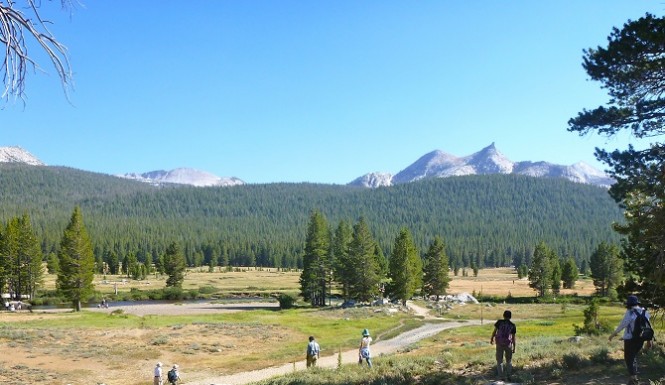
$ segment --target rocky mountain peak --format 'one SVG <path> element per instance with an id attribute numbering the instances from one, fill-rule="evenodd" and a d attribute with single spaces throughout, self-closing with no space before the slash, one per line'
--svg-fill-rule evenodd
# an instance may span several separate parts
<path id="1" fill-rule="evenodd" d="M 581 162 L 568 166 L 554 164 L 542 161 L 533 162 L 529 161 L 514 163 L 498 150 L 494 142 L 490 145 L 468 156 L 458 157 L 439 150 L 435 150 L 424 155 L 407 167 L 393 176 L 389 182 L 384 178 L 380 185 L 385 186 L 411 182 L 426 178 L 440 178 L 454 176 L 485 174 L 508 174 L 512 173 L 537 177 L 565 178 L 574 182 L 591 184 L 604 187 L 608 187 L 615 182 L 603 172 Z M 376 175 L 391 175 L 387 173 L 370 173 L 356 179 L 349 185 L 369 187 L 377 187 Z"/>
<path id="2" fill-rule="evenodd" d="M 0 163 L 22 163 L 30 165 L 41 166 L 46 165 L 42 161 L 37 158 L 24 149 L 18 146 L 8 146 L 6 147 L 0 147 Z"/>

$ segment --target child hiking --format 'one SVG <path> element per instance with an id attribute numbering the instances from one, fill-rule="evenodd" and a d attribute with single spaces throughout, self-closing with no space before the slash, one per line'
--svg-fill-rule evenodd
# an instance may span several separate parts
<path id="1" fill-rule="evenodd" d="M 494 329 L 491 336 L 490 343 L 496 345 L 496 351 L 497 373 L 498 379 L 503 381 L 510 378 L 512 367 L 512 356 L 515 351 L 516 345 L 516 325 L 510 321 L 512 314 L 510 310 L 506 310 L 503 314 L 503 319 L 497 321 L 494 325 Z M 505 366 L 503 362 L 505 356 Z"/>

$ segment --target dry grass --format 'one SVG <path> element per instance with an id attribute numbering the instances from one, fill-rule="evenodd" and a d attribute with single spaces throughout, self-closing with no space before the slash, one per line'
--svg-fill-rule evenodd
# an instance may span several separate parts
<path id="1" fill-rule="evenodd" d="M 455 276 L 451 274 L 451 280 L 449 289 L 449 293 L 454 294 L 464 292 L 481 294 L 491 296 L 534 297 L 536 293 L 529 285 L 528 279 L 519 279 L 515 270 L 510 268 L 496 268 L 492 269 L 480 269 L 478 277 L 468 276 L 463 278 L 461 275 Z M 571 295 L 576 294 L 582 296 L 592 295 L 595 289 L 590 279 L 578 280 L 574 289 L 561 289 L 561 295 Z"/>
<path id="2" fill-rule="evenodd" d="M 369 311 L 363 315 L 341 310 L 314 311 L 303 309 L 290 312 L 259 311 L 212 315 L 135 316 L 85 312 L 81 314 L 13 313 L 0 312 L 0 348 L 3 352 L 0 362 L 0 384 L 79 384 L 136 385 L 150 383 L 154 364 L 159 360 L 168 365 L 175 363 L 181 364 L 185 380 L 200 379 L 249 370 L 302 359 L 303 342 L 311 332 L 324 339 L 337 340 L 341 348 L 355 346 L 359 318 L 379 334 L 400 326 L 403 320 Z M 281 272 L 274 269 L 252 270 L 223 272 L 189 271 L 184 284 L 185 289 L 212 287 L 224 293 L 254 293 L 297 292 L 300 272 Z M 449 293 L 465 292 L 499 296 L 535 296 L 525 280 L 519 280 L 512 269 L 482 269 L 478 277 L 452 277 Z M 165 277 L 151 277 L 144 281 L 134 281 L 115 276 L 95 276 L 96 289 L 104 293 L 111 293 L 117 285 L 118 291 L 128 291 L 132 288 L 153 289 L 164 287 Z M 499 318 L 502 307 L 482 308 L 476 306 L 457 312 L 460 317 L 479 318 L 480 311 L 486 321 Z M 588 281 L 582 281 L 574 292 L 584 296 L 591 293 L 594 286 Z M 533 308 L 524 307 L 525 312 L 516 312 L 519 319 L 528 312 L 529 318 L 541 316 Z M 54 288 L 54 276 L 46 276 L 47 287 Z M 463 343 L 464 333 L 459 333 L 459 343 Z M 325 330 L 336 336 L 324 336 Z"/>
<path id="3" fill-rule="evenodd" d="M 183 284 L 183 289 L 187 290 L 208 287 L 216 288 L 220 293 L 251 293 L 298 292 L 299 284 L 300 271 L 279 271 L 273 268 L 264 268 L 260 270 L 253 268 L 243 268 L 237 271 L 217 270 L 211 273 L 206 268 L 188 269 Z M 151 274 L 144 280 L 133 280 L 123 275 L 98 275 L 94 279 L 95 289 L 103 294 L 113 293 L 116 289 L 119 293 L 128 292 L 132 289 L 145 290 L 161 289 L 165 287 L 166 276 Z M 55 275 L 46 274 L 44 281 L 44 288 L 48 290 L 55 289 Z"/>

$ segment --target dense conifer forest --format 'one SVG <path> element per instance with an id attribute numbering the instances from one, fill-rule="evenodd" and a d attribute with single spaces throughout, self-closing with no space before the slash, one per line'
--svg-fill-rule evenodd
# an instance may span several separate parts
<path id="1" fill-rule="evenodd" d="M 621 210 L 604 189 L 563 180 L 510 175 L 467 176 L 428 180 L 378 189 L 365 189 L 346 186 L 303 183 L 278 183 L 223 187 L 155 186 L 111 176 L 62 167 L 1 164 L 0 169 L 0 219 L 5 223 L 9 218 L 28 214 L 46 255 L 55 253 L 74 206 L 80 206 L 98 261 L 113 254 L 121 260 L 130 253 L 142 262 L 149 258 L 155 261 L 174 240 L 182 246 L 188 265 L 301 267 L 307 220 L 313 209 L 321 210 L 333 228 L 342 220 L 352 223 L 364 216 L 385 255 L 390 255 L 393 240 L 403 226 L 409 228 L 420 253 L 424 253 L 428 243 L 436 236 L 442 237 L 452 266 L 469 266 L 473 263 L 481 267 L 529 263 L 535 245 L 543 240 L 562 257 L 572 256 L 579 262 L 586 260 L 601 241 L 617 242 L 618 238 L 611 228 L 612 222 L 622 220 Z"/>

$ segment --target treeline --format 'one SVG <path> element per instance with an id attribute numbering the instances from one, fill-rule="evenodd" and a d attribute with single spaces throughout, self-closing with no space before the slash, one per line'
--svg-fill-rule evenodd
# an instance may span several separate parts
<path id="1" fill-rule="evenodd" d="M 69 168 L 4 164 L 0 168 L 0 219 L 4 220 L 25 214 L 30 216 L 44 256 L 57 253 L 59 241 L 73 207 L 79 206 L 84 214 L 98 266 L 108 266 L 112 259 L 122 261 L 129 256 L 142 263 L 156 263 L 173 241 L 181 245 L 188 266 L 259 266 L 303 268 L 304 233 L 311 210 L 320 210 L 333 224 L 343 220 L 353 223 L 360 217 L 365 218 L 384 255 L 391 255 L 395 235 L 404 227 L 410 229 L 417 247 L 424 251 L 436 235 L 446 239 L 446 252 L 452 265 L 482 267 L 530 264 L 534 247 L 538 242 L 545 242 L 563 257 L 573 257 L 579 265 L 588 260 L 595 246 L 602 242 L 617 242 L 618 238 L 611 228 L 612 221 L 622 221 L 620 209 L 603 189 L 559 179 L 536 178 L 514 175 L 487 175 L 425 180 L 419 182 L 377 189 L 365 189 L 346 186 L 299 183 L 282 183 L 225 187 L 198 188 L 185 186 L 157 187 L 139 182 Z"/>

